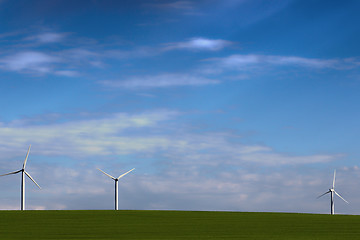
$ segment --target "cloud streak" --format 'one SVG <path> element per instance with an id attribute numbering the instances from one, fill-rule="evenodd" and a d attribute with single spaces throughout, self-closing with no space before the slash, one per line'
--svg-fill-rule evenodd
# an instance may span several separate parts
<path id="1" fill-rule="evenodd" d="M 320 203 L 299 204 L 301 208 L 294 207 L 294 201 L 301 202 L 322 192 L 323 185 L 327 186 L 314 170 L 304 175 L 289 171 L 270 170 L 306 166 L 334 161 L 343 158 L 340 154 L 328 155 L 323 154 L 302 156 L 280 153 L 268 146 L 255 144 L 244 144 L 239 141 L 240 136 L 225 132 L 208 132 L 194 133 L 181 123 L 180 118 L 184 113 L 168 110 L 159 110 L 133 114 L 125 113 L 118 113 L 86 120 L 77 120 L 47 124 L 37 124 L 32 121 L 16 121 L 8 123 L 0 123 L 0 162 L 6 162 L 9 166 L 9 159 L 19 156 L 19 149 L 25 149 L 21 154 L 22 160 L 28 144 L 32 143 L 32 156 L 38 158 L 42 157 L 46 159 L 46 164 L 33 161 L 29 165 L 32 174 L 43 188 L 43 191 L 29 194 L 30 198 L 38 197 L 35 205 L 31 198 L 28 202 L 28 209 L 113 209 L 113 185 L 95 169 L 104 165 L 111 168 L 109 173 L 118 174 L 130 167 L 136 167 L 137 171 L 122 182 L 120 191 L 126 196 L 121 199 L 121 208 L 132 209 L 220 210 L 318 212 Z M 1 209 L 17 209 L 13 202 L 5 200 L 0 203 Z M 142 160 L 121 161 L 115 160 L 121 156 L 135 156 L 141 156 Z M 0 182 L 0 187 L 5 188 L 16 184 L 10 179 Z M 60 166 L 58 159 L 71 159 L 71 164 L 75 168 L 67 167 L 65 160 Z M 3 173 L 12 169 L 1 167 Z M 358 168 L 354 168 L 355 173 L 360 177 Z M 89 200 L 83 204 L 83 198 Z M 303 190 L 303 195 L 297 196 Z M 112 159 L 110 164 L 106 160 Z"/>
<path id="2" fill-rule="evenodd" d="M 164 88 L 173 87 L 192 86 L 196 86 L 211 85 L 220 83 L 220 81 L 199 76 L 194 76 L 186 74 L 164 74 L 160 75 L 139 77 L 135 77 L 123 80 L 110 80 L 100 81 L 99 83 L 105 87 L 116 88 L 134 89 L 153 88 Z"/>
<path id="3" fill-rule="evenodd" d="M 193 38 L 187 41 L 182 42 L 170 43 L 166 44 L 167 46 L 163 49 L 166 50 L 178 50 L 185 49 L 183 50 L 202 51 L 218 51 L 224 48 L 233 44 L 232 42 L 220 39 L 210 39 L 204 38 L 198 37 L 200 38 Z"/>
<path id="4" fill-rule="evenodd" d="M 0 69 L 25 74 L 53 75 L 65 77 L 80 77 L 86 75 L 87 70 L 100 70 L 120 64 L 124 64 L 125 60 L 132 60 L 131 65 L 135 65 L 139 59 L 144 59 L 160 55 L 170 51 L 217 52 L 234 44 L 233 42 L 221 39 L 212 39 L 201 37 L 196 37 L 184 41 L 169 43 L 156 47 L 137 47 L 132 50 L 122 50 L 118 48 L 106 48 L 100 44 L 97 48 L 93 43 L 72 47 L 71 39 L 67 39 L 68 45 L 63 45 L 61 50 L 44 51 L 34 46 L 16 50 L 6 50 L 0 57 Z M 328 59 L 310 58 L 295 56 L 264 55 L 256 54 L 234 54 L 224 57 L 203 59 L 203 66 L 194 67 L 189 74 L 171 73 L 137 76 L 133 74 L 125 75 L 123 79 L 111 79 L 99 81 L 96 82 L 108 88 L 121 89 L 140 89 L 214 85 L 222 83 L 226 79 L 249 78 L 253 74 L 258 74 L 269 69 L 290 67 L 295 68 L 302 68 L 312 70 L 321 69 L 346 70 L 359 68 L 360 62 L 359 58 Z M 50 31 L 26 38 L 37 43 L 37 47 L 41 44 L 48 47 L 49 43 L 62 44 L 67 34 Z M 222 73 L 227 73 L 220 77 L 210 77 Z"/>
<path id="5" fill-rule="evenodd" d="M 0 68 L 13 71 L 21 71 L 19 72 L 27 71 L 39 73 L 47 73 L 51 72 L 54 64 L 60 62 L 59 58 L 41 52 L 31 51 L 27 51 L 23 52 L 20 52 L 10 56 L 5 57 L 0 60 Z"/>
<path id="6" fill-rule="evenodd" d="M 23 126 L 19 123 L 11 124 L 7 126 L 0 124 L 0 135 L 2 140 L 0 140 L 1 151 L 8 152 L 26 144 L 38 145 L 41 152 L 46 155 L 64 155 L 63 149 L 67 149 L 66 155 L 82 157 L 92 155 L 125 154 L 135 152 L 150 151 L 154 148 L 167 146 L 167 139 L 155 136 L 148 136 L 130 137 L 122 132 L 128 130 L 151 127 L 157 123 L 165 120 L 176 113 L 168 111 L 157 112 L 134 115 L 122 114 L 116 114 L 108 118 L 79 121 L 40 126 L 27 125 Z"/>
<path id="7" fill-rule="evenodd" d="M 133 114 L 120 113 L 104 118 L 73 121 L 63 123 L 39 125 L 24 123 L 18 121 L 10 124 L 0 123 L 0 151 L 8 155 L 31 143 L 36 147 L 37 154 L 52 156 L 66 156 L 76 158 L 81 158 L 89 156 L 103 156 L 137 154 L 146 154 L 153 157 L 159 157 L 173 160 L 176 165 L 213 166 L 239 166 L 244 163 L 269 166 L 284 165 L 322 163 L 336 160 L 342 157 L 341 155 L 325 155 L 291 156 L 276 152 L 269 147 L 258 145 L 247 145 L 233 140 L 239 137 L 223 133 L 211 132 L 199 134 L 188 132 L 177 125 L 173 126 L 170 122 L 177 121 L 178 112 L 166 110 Z"/>
<path id="8" fill-rule="evenodd" d="M 63 33 L 49 32 L 45 32 L 37 35 L 28 37 L 27 40 L 31 40 L 36 41 L 40 43 L 53 43 L 62 42 L 65 38 L 67 34 Z"/>
<path id="9" fill-rule="evenodd" d="M 2 36 L 7 44 L 7 48 L 0 53 L 0 68 L 5 71 L 10 71 L 28 74 L 55 75 L 69 77 L 73 77 L 80 76 L 85 69 L 89 67 L 102 67 L 104 59 L 107 57 L 95 50 L 88 50 L 88 48 L 94 48 L 93 43 L 88 46 L 85 41 L 74 39 L 65 39 L 69 35 L 68 33 L 46 32 L 40 33 L 36 35 L 32 35 L 25 37 L 13 44 L 13 36 L 22 36 L 25 34 L 21 32 L 16 32 L 12 33 L 4 34 Z"/>
<path id="10" fill-rule="evenodd" d="M 101 55 L 95 52 L 80 48 L 70 49 L 57 52 L 48 51 L 50 53 L 45 53 L 41 51 L 28 51 L 26 50 L 0 57 L 0 68 L 6 71 L 12 71 L 21 73 L 40 74 L 49 74 L 70 77 L 75 77 L 80 76 L 84 69 L 90 67 L 88 66 L 98 68 L 103 66 Z"/>
<path id="11" fill-rule="evenodd" d="M 232 42 L 220 39 L 211 39 L 200 37 L 190 39 L 186 41 L 170 43 L 166 43 L 161 46 L 154 47 L 144 46 L 139 46 L 131 50 L 120 48 L 109 48 L 98 43 L 66 38 L 68 33 L 47 32 L 25 37 L 16 45 L 9 45 L 7 50 L 0 55 L 0 68 L 3 70 L 29 74 L 49 74 L 68 77 L 76 77 L 81 75 L 89 68 L 95 68 L 100 69 L 130 59 L 135 61 L 141 58 L 148 58 L 160 55 L 165 52 L 178 50 L 195 51 L 219 51 L 233 44 Z M 164 74 L 151 77 L 146 77 L 140 78 L 134 77 L 120 84 L 113 81 L 103 82 L 109 85 L 116 85 L 129 88 L 133 88 L 137 86 L 150 87 L 182 86 L 187 85 L 202 85 L 218 83 L 217 80 L 208 79 L 200 76 L 193 76 L 182 74 Z M 11 37 L 11 34 L 8 36 L 4 34 L 4 38 Z M 53 48 L 53 46 L 58 46 L 61 48 Z M 48 48 L 47 52 L 44 49 Z"/>
<path id="12" fill-rule="evenodd" d="M 228 170 L 219 168 L 207 169 L 206 173 L 187 164 L 183 169 L 176 166 L 170 166 L 158 174 L 147 174 L 144 168 L 136 168 L 135 172 L 122 180 L 119 186 L 121 194 L 120 209 L 149 209 L 206 210 L 257 211 L 266 211 L 328 213 L 328 199 L 315 199 L 320 194 L 331 184 L 332 172 L 325 172 L 313 169 L 301 173 L 293 170 L 282 171 L 278 170 L 267 172 L 245 169 L 238 169 Z M 28 195 L 27 209 L 113 209 L 113 184 L 99 172 L 95 168 L 99 162 L 77 170 L 65 167 L 52 167 L 48 166 L 36 167 L 32 161 L 31 168 L 32 174 L 43 187 L 42 191 L 35 191 Z M 337 185 L 343 195 L 354 204 L 358 204 L 358 193 L 351 190 L 356 188 L 356 183 L 360 178 L 360 170 L 353 170 L 339 169 Z M 12 198 L 4 198 L 0 204 L 0 209 L 18 209 Z M 1 188 L 10 187 L 17 189 L 18 182 L 5 177 L 0 183 Z M 359 214 L 359 209 L 350 211 L 347 204 L 337 204 L 337 212 Z M 119 169 L 113 169 L 109 172 L 116 175 L 127 169 L 123 166 Z M 13 191 L 9 194 L 18 196 L 17 191 Z M 36 205 L 34 200 L 36 195 Z"/>
<path id="13" fill-rule="evenodd" d="M 259 66 L 257 67 L 266 66 L 290 66 L 297 67 L 316 68 L 320 69 L 324 68 L 339 69 L 345 69 L 354 68 L 359 66 L 359 59 L 354 58 L 340 59 L 329 59 L 307 58 L 295 56 L 284 56 L 266 55 L 246 54 L 248 55 L 235 54 L 227 57 L 221 58 L 208 59 L 208 61 L 212 61 L 224 69 L 237 69 L 241 70 L 245 67 Z"/>

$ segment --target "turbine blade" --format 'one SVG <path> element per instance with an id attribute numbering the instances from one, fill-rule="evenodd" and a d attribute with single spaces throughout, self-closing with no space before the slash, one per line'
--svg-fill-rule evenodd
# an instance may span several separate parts
<path id="1" fill-rule="evenodd" d="M 27 161 L 31 146 L 31 143 L 30 145 L 27 152 L 25 160 L 24 161 L 23 168 L 24 170 L 27 162 Z"/>
<path id="2" fill-rule="evenodd" d="M 114 177 L 108 174 L 101 170 L 102 169 L 97 168 L 97 169 L 106 175 L 114 180 L 116 180 Z"/>
<path id="3" fill-rule="evenodd" d="M 334 189 L 335 185 L 335 180 L 336 170 L 335 168 L 334 173 L 333 184 L 332 188 Z"/>
<path id="4" fill-rule="evenodd" d="M 16 174 L 22 171 L 23 170 L 20 170 L 12 172 L 6 174 L 0 175 L 0 177 L 3 176 L 14 174 Z"/>
<path id="5" fill-rule="evenodd" d="M 334 191 L 336 195 L 342 199 L 344 201 L 349 204 L 349 202 L 347 201 L 342 197 L 335 191 Z"/>
<path id="6" fill-rule="evenodd" d="M 317 197 L 317 199 L 327 194 L 328 193 L 332 192 L 330 191 L 328 191 L 323 194 Z"/>
<path id="7" fill-rule="evenodd" d="M 125 173 L 119 176 L 117 179 L 119 179 L 129 173 L 135 169 L 134 167 L 133 169 L 132 169 Z"/>
<path id="8" fill-rule="evenodd" d="M 37 185 L 40 190 L 41 188 L 36 182 L 30 175 L 30 174 L 25 171 L 23 172 Z"/>

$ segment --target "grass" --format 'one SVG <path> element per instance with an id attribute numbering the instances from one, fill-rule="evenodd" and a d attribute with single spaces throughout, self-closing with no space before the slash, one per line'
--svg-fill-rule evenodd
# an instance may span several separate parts
<path id="1" fill-rule="evenodd" d="M 297 214 L 291 213 L 257 213 L 173 211 L 104 211 L 97 210 L 93 211 L 0 211 L 0 239 L 328 239 L 360 239 L 360 216 L 342 215 Z"/>

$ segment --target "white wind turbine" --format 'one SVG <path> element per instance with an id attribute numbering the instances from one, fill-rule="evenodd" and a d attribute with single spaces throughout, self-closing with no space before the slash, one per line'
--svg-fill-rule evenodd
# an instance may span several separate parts
<path id="1" fill-rule="evenodd" d="M 21 210 L 25 210 L 25 175 L 27 175 L 41 190 L 41 188 L 31 176 L 28 172 L 25 171 L 25 169 L 28 157 L 30 151 L 31 145 L 30 145 L 27 152 L 26 157 L 24 161 L 22 169 L 21 169 L 17 171 L 11 172 L 6 174 L 0 175 L 0 177 L 3 176 L 14 174 L 16 174 L 20 172 L 22 173 L 21 190 Z"/>
<path id="2" fill-rule="evenodd" d="M 116 178 L 108 174 L 101 170 L 102 169 L 97 168 L 98 170 L 102 172 L 109 177 L 115 181 L 115 210 L 118 210 L 118 180 L 135 169 L 135 168 L 132 169 Z"/>
<path id="3" fill-rule="evenodd" d="M 344 201 L 347 203 L 349 203 L 335 191 L 335 180 L 336 170 L 334 170 L 334 175 L 332 188 L 328 191 L 316 198 L 319 198 L 329 193 L 331 194 L 331 215 L 334 215 L 334 193 Z"/>

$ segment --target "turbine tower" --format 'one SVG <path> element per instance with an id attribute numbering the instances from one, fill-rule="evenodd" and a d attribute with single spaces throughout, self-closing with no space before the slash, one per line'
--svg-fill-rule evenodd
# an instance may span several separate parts
<path id="1" fill-rule="evenodd" d="M 118 180 L 135 169 L 135 168 L 132 169 L 116 178 L 108 174 L 101 170 L 102 169 L 96 168 L 100 171 L 115 181 L 115 210 L 118 210 Z"/>
<path id="2" fill-rule="evenodd" d="M 41 188 L 31 176 L 28 172 L 25 171 L 25 169 L 28 157 L 30 151 L 31 145 L 30 145 L 27 152 L 23 165 L 22 169 L 21 169 L 17 171 L 11 172 L 6 174 L 0 175 L 0 177 L 3 176 L 14 174 L 16 174 L 20 172 L 22 173 L 21 190 L 21 210 L 25 210 L 25 175 L 31 179 L 39 188 L 40 190 Z"/>
<path id="3" fill-rule="evenodd" d="M 319 198 L 329 193 L 330 193 L 331 199 L 331 215 L 334 215 L 334 194 L 335 194 L 339 197 L 344 201 L 347 203 L 349 203 L 335 191 L 335 180 L 336 170 L 334 170 L 334 175 L 332 188 L 328 189 L 330 190 L 326 192 L 318 197 L 316 198 Z"/>

